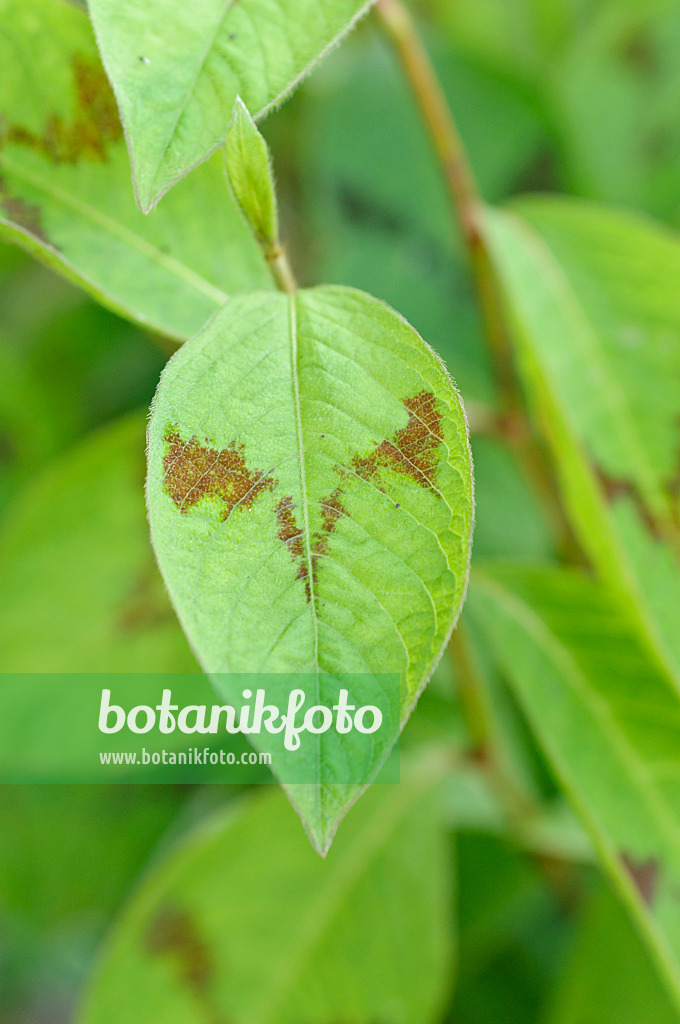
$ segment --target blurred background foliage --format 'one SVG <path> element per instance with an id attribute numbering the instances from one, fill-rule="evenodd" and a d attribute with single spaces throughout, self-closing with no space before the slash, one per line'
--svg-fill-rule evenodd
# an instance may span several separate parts
<path id="1" fill-rule="evenodd" d="M 164 594 L 148 545 L 142 488 L 144 416 L 172 343 L 121 320 L 13 247 L 0 249 L 0 670 L 191 670 L 195 665 Z M 471 413 L 477 489 L 476 557 L 555 562 L 551 534 L 511 451 L 478 428 L 477 408 L 494 407 L 494 387 L 463 247 L 452 231 L 448 199 L 418 115 L 388 46 L 370 17 L 263 126 L 275 156 L 285 229 L 296 270 L 305 284 L 325 281 L 356 285 L 395 305 L 448 362 Z M 676 0 L 421 0 L 414 5 L 486 199 L 496 202 L 527 191 L 558 192 L 630 206 L 680 228 L 680 6 Z M 508 691 L 493 677 L 494 714 L 503 720 L 509 762 L 556 817 L 543 834 L 508 834 L 492 795 L 471 769 L 451 785 L 446 845 L 456 864 L 456 890 L 438 892 L 457 920 L 458 949 L 437 1014 L 453 1024 L 666 1024 L 677 1019 L 624 912 L 591 862 L 586 842 L 560 804 L 554 784 Z M 4 787 L 0 792 L 0 1021 L 4 1024 L 56 1024 L 68 1020 L 98 943 L 132 887 L 170 842 L 213 809 L 255 797 L 231 791 L 154 787 Z M 406 732 L 405 746 L 459 729 L 455 669 L 446 657 Z M 259 852 L 263 866 L 278 836 L 261 835 Z M 230 880 L 216 878 L 225 900 L 231 899 Z"/>

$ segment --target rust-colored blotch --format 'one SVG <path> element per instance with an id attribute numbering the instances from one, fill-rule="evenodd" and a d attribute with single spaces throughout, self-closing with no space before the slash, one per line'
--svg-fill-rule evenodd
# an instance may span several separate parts
<path id="1" fill-rule="evenodd" d="M 145 936 L 147 949 L 152 953 L 158 955 L 172 955 L 177 959 L 184 982 L 198 994 L 203 994 L 214 982 L 215 967 L 209 946 L 199 933 L 197 925 L 189 912 L 183 908 L 172 905 L 167 905 L 160 908 L 150 922 Z"/>
<path id="2" fill-rule="evenodd" d="M 311 601 L 312 583 L 310 576 L 308 562 L 305 553 L 303 535 L 294 514 L 296 507 L 288 495 L 277 504 L 276 513 L 279 526 L 278 536 L 287 545 L 292 558 L 298 563 L 297 578 L 304 580 L 307 601 Z M 338 521 L 345 511 L 341 501 L 341 488 L 337 487 L 328 498 L 323 499 L 321 503 L 321 528 L 313 534 L 311 547 L 312 569 L 312 578 L 315 588 L 317 584 L 317 562 L 319 557 L 327 554 L 329 538 L 335 529 Z"/>
<path id="3" fill-rule="evenodd" d="M 428 391 L 424 390 L 403 402 L 408 414 L 408 424 L 395 433 L 393 440 L 383 440 L 368 456 L 354 456 L 353 467 L 357 474 L 365 479 L 374 479 L 380 487 L 380 468 L 388 468 L 410 477 L 421 487 L 433 489 L 434 485 L 432 478 L 437 466 L 439 446 L 443 438 L 441 413 L 437 410 L 435 395 Z"/>
<path id="4" fill-rule="evenodd" d="M 660 866 L 658 860 L 651 858 L 641 861 L 624 852 L 621 857 L 622 862 L 646 905 L 651 906 L 654 900 L 659 880 Z"/>
<path id="5" fill-rule="evenodd" d="M 42 132 L 35 132 L 22 125 L 9 124 L 3 133 L 3 141 L 35 150 L 42 153 L 55 164 L 74 164 L 84 159 L 106 162 L 108 145 L 122 139 L 122 129 L 114 96 L 104 70 L 99 61 L 76 53 L 72 60 L 72 67 L 75 97 L 75 114 L 71 121 L 58 114 L 49 115 Z"/>
<path id="6" fill-rule="evenodd" d="M 42 219 L 42 212 L 38 206 L 27 202 L 21 198 L 11 194 L 4 179 L 0 175 L 0 205 L 11 222 L 22 228 L 30 234 L 44 242 L 48 242 Z"/>
<path id="7" fill-rule="evenodd" d="M 194 435 L 189 441 L 183 441 L 175 425 L 169 424 L 164 435 L 167 447 L 163 461 L 164 473 L 164 489 L 182 514 L 186 514 L 205 498 L 216 498 L 222 506 L 220 517 L 222 521 L 227 519 L 235 507 L 250 508 L 261 492 L 274 490 L 275 481 L 258 470 L 249 470 L 246 464 L 243 445 L 239 446 L 231 445 L 224 449 L 218 450 L 201 444 Z"/>

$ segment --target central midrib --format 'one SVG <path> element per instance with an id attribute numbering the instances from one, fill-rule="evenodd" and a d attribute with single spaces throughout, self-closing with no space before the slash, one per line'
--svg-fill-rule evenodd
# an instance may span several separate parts
<path id="1" fill-rule="evenodd" d="M 316 685 L 316 704 L 320 704 L 318 618 L 317 614 L 312 555 L 313 555 L 309 515 L 304 443 L 298 360 L 297 298 L 295 293 L 290 295 L 289 307 L 290 312 L 289 327 L 291 354 L 291 366 L 296 425 L 303 525 L 309 594 L 314 634 L 314 666 Z M 320 815 L 320 795 L 321 741 L 319 733 L 316 740 L 317 754 L 317 809 Z"/>

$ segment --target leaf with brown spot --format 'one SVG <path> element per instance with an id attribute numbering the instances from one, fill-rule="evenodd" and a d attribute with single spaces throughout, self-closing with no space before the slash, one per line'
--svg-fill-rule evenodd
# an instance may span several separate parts
<path id="1" fill-rule="evenodd" d="M 325 862 L 314 853 L 281 794 L 272 786 L 237 801 L 166 849 L 162 864 L 152 864 L 133 897 L 113 927 L 74 1024 L 249 1024 L 334 1024 L 359 1021 L 380 1024 L 432 1024 L 448 997 L 453 949 L 449 855 L 436 789 L 451 767 L 440 751 L 424 752 L 417 758 L 405 758 L 400 786 L 376 785 L 352 812 Z"/>
<path id="2" fill-rule="evenodd" d="M 249 509 L 260 493 L 274 490 L 275 482 L 260 471 L 250 471 L 246 463 L 243 444 L 237 447 L 232 443 L 222 450 L 217 450 L 207 445 L 201 445 L 196 436 L 185 441 L 181 438 L 175 425 L 169 422 L 165 431 L 166 452 L 163 460 L 164 478 L 164 488 L 182 514 L 186 514 L 205 500 L 213 500 L 219 505 L 219 518 L 224 522 L 236 508 Z"/>
<path id="3" fill-rule="evenodd" d="M 176 958 L 184 983 L 201 996 L 210 988 L 214 981 L 215 966 L 209 946 L 199 934 L 196 925 L 189 911 L 178 906 L 169 904 L 160 907 L 150 922 L 145 936 L 147 949 L 154 955 L 169 955 Z"/>
<path id="4" fill-rule="evenodd" d="M 660 864 L 655 858 L 649 858 L 644 861 L 639 861 L 625 852 L 622 856 L 623 864 L 634 883 L 644 902 L 650 907 L 653 903 L 659 878 Z"/>
<path id="5" fill-rule="evenodd" d="M 151 218 L 142 216 L 134 200 L 128 156 L 115 100 L 100 59 L 88 17 L 82 10 L 59 0 L 0 0 L 0 236 L 24 247 L 122 315 L 181 341 L 198 331 L 232 292 L 270 286 L 265 262 L 226 189 L 220 158 L 199 170 L 191 183 L 180 187 Z"/>
<path id="6" fill-rule="evenodd" d="M 556 462 L 564 504 L 584 551 L 615 592 L 673 684 L 680 692 L 680 634 L 677 611 L 680 606 L 680 494 L 672 486 L 677 475 L 680 438 L 680 239 L 678 234 L 637 215 L 574 200 L 545 198 L 521 200 L 513 211 L 487 211 L 486 236 L 512 317 L 518 362 L 531 403 Z"/>
<path id="7" fill-rule="evenodd" d="M 72 87 L 75 94 L 75 109 L 70 120 L 60 114 L 49 114 L 41 133 L 35 132 L 23 125 L 13 123 L 7 114 L 0 129 L 0 146 L 7 144 L 25 147 L 41 153 L 50 161 L 56 164 L 75 164 L 82 160 L 96 160 L 102 162 L 108 160 L 108 146 L 122 139 L 122 130 L 113 94 L 101 64 L 96 59 L 80 54 L 75 54 L 71 61 Z"/>
<path id="8" fill-rule="evenodd" d="M 550 568 L 532 568 L 505 564 L 473 572 L 466 614 L 471 614 L 493 661 L 511 688 L 557 780 L 592 839 L 594 853 L 620 895 L 676 1008 L 680 1010 L 680 933 L 677 927 L 680 904 L 680 808 L 678 784 L 680 777 L 680 697 L 629 620 L 612 590 L 583 573 Z"/>
<path id="9" fill-rule="evenodd" d="M 403 320 L 377 300 L 351 289 L 321 288 L 286 296 L 277 292 L 236 298 L 169 362 L 156 395 L 149 428 L 148 504 L 154 547 L 176 611 L 205 669 L 214 676 L 230 673 L 279 673 L 290 690 L 295 679 L 310 697 L 344 672 L 369 680 L 392 672 L 404 690 L 393 694 L 391 744 L 439 656 L 456 619 L 466 586 L 472 516 L 471 464 L 464 417 L 458 396 L 440 361 Z M 326 849 L 339 816 L 387 754 L 376 746 L 363 761 L 352 743 L 321 736 L 318 747 L 299 756 L 313 786 L 288 786 L 317 846 Z M 274 771 L 283 772 L 281 741 L 266 735 L 252 738 L 272 753 Z M 230 701 L 243 704 L 241 693 L 229 691 Z M 348 776 L 361 763 L 359 777 Z"/>
<path id="10" fill-rule="evenodd" d="M 42 219 L 42 212 L 39 206 L 12 195 L 9 191 L 4 179 L 0 175 L 0 205 L 8 220 L 39 241 L 47 244 L 48 240 L 46 236 Z"/>
<path id="11" fill-rule="evenodd" d="M 441 426 L 441 413 L 437 407 L 435 395 L 425 390 L 412 397 L 406 398 L 403 403 L 408 415 L 408 424 L 397 431 L 393 439 L 382 441 L 370 455 L 361 457 L 355 456 L 352 466 L 359 475 L 374 480 L 380 487 L 380 469 L 387 469 L 410 476 L 420 487 L 435 488 L 434 476 L 443 437 Z"/>

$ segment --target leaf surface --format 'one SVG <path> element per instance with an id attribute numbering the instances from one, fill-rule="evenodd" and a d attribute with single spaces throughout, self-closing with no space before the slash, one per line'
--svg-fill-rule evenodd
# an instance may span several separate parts
<path id="1" fill-rule="evenodd" d="M 377 300 L 349 289 L 327 287 L 300 292 L 292 298 L 276 292 L 233 298 L 205 330 L 179 351 L 164 372 L 152 412 L 149 435 L 148 501 L 154 546 L 176 610 L 206 672 L 306 674 L 304 688 L 318 693 L 320 675 L 394 673 L 402 680 L 401 711 L 397 694 L 395 714 L 403 723 L 438 658 L 454 624 L 466 586 L 472 515 L 471 463 L 464 416 L 458 395 L 441 363 L 407 323 Z M 319 847 L 325 848 L 340 813 L 357 789 L 326 786 L 333 778 L 322 736 L 305 787 L 295 798 Z M 368 782 L 377 765 L 373 760 L 355 781 Z M 342 740 L 340 750 L 352 768 L 356 756 Z"/>
<path id="2" fill-rule="evenodd" d="M 234 103 L 239 94 L 252 114 L 262 114 L 279 101 L 368 6 L 367 0 L 196 0 L 189 7 L 170 0 L 91 0 L 89 7 L 104 61 L 118 100 L 130 148 L 138 200 L 143 210 L 148 211 L 176 182 L 224 143 Z"/>
<path id="3" fill-rule="evenodd" d="M 618 901 L 610 891 L 602 889 L 587 905 L 578 929 L 573 953 L 554 994 L 552 1012 L 548 1014 L 546 1024 L 639 1024 L 677 1024 L 677 1014 L 650 961 L 648 954 Z"/>
<path id="4" fill-rule="evenodd" d="M 680 688 L 680 633 L 677 628 L 677 609 L 680 605 L 680 489 L 677 484 L 680 434 L 680 242 L 674 234 L 638 217 L 571 200 L 535 199 L 519 202 L 517 213 L 500 212 L 488 214 L 489 238 L 514 322 L 519 365 L 532 402 L 556 460 L 567 507 L 582 544 L 596 566 L 617 591 L 662 665 Z"/>
<path id="5" fill-rule="evenodd" d="M 144 473 L 144 418 L 136 414 L 87 438 L 37 476 L 7 512 L 0 533 L 0 672 L 191 672 L 197 668 L 173 613 L 150 550 L 142 492 Z"/>
<path id="6" fill-rule="evenodd" d="M 135 204 L 125 143 L 115 101 L 99 58 L 88 19 L 81 11 L 61 0 L 0 0 L 0 67 L 0 235 L 19 244 L 72 279 L 118 313 L 181 340 L 196 332 L 232 292 L 268 286 L 268 270 L 230 195 L 219 158 L 203 167 L 192 181 L 174 192 L 162 209 L 145 219 Z"/>
<path id="7" fill-rule="evenodd" d="M 354 811 L 325 862 L 313 853 L 280 793 L 274 791 L 244 803 L 240 811 L 220 815 L 183 843 L 143 885 L 113 935 L 78 1018 L 80 1024 L 98 1024 L 123 1019 L 130 1024 L 193 1024 L 197 1019 L 245 1024 L 333 1024 L 337 1021 L 381 1020 L 385 1024 L 426 1024 L 436 1017 L 446 993 L 452 945 L 451 896 L 446 847 L 431 792 L 441 774 L 441 761 L 421 758 L 398 787 L 376 786 Z"/>
<path id="8" fill-rule="evenodd" d="M 680 1004 L 680 698 L 661 671 L 653 663 L 608 591 L 573 571 L 493 567 L 475 574 L 468 607 L 483 627 L 491 649 L 513 689 L 557 777 L 591 835 L 599 857 L 627 905 L 677 1008 Z"/>

